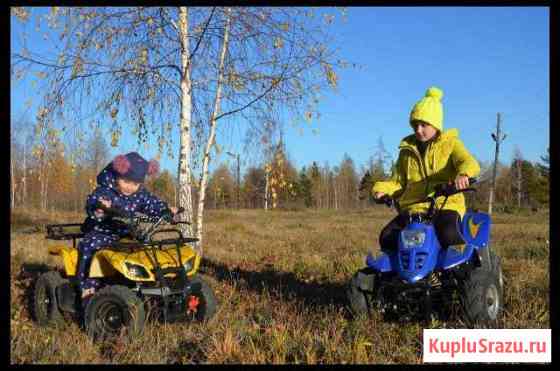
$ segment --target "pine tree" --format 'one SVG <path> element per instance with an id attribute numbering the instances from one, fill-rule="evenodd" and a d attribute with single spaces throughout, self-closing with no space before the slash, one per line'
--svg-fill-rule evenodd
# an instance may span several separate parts
<path id="1" fill-rule="evenodd" d="M 299 174 L 297 186 L 297 194 L 298 198 L 303 200 L 305 207 L 312 207 L 314 202 L 312 194 L 312 184 L 311 180 L 310 180 L 307 175 L 306 169 L 307 168 L 303 167 Z"/>
<path id="2" fill-rule="evenodd" d="M 312 198 L 314 203 L 314 207 L 318 208 L 322 207 L 323 203 L 322 200 L 324 199 L 323 188 L 324 181 L 322 177 L 320 168 L 315 161 L 311 164 L 310 172 L 311 184 L 312 184 L 311 188 Z"/>
<path id="3" fill-rule="evenodd" d="M 243 198 L 247 207 L 252 208 L 262 208 L 264 203 L 264 199 L 266 183 L 266 175 L 264 169 L 260 167 L 250 167 L 244 177 L 242 188 L 242 192 Z"/>
<path id="4" fill-rule="evenodd" d="M 541 175 L 544 176 L 549 177 L 550 167 L 550 158 L 549 160 L 550 151 L 548 147 L 547 150 L 547 154 L 543 156 L 540 156 L 542 163 L 537 163 L 537 167 Z"/>
<path id="5" fill-rule="evenodd" d="M 359 188 L 360 198 L 362 200 L 368 200 L 368 204 L 371 204 L 373 202 L 373 198 L 371 192 L 371 190 L 373 186 L 372 176 L 369 170 L 367 170 L 363 176 L 360 182 Z"/>

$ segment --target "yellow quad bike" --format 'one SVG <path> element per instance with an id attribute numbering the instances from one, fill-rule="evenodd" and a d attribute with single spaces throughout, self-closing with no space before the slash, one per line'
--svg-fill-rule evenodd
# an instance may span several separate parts
<path id="1" fill-rule="evenodd" d="M 49 246 L 49 253 L 62 258 L 65 272 L 61 275 L 58 271 L 50 271 L 41 275 L 36 282 L 34 297 L 34 312 L 38 324 L 44 326 L 64 322 L 63 311 L 76 314 L 83 319 L 86 332 L 93 339 L 107 340 L 124 332 L 133 337 L 142 331 L 148 312 L 160 321 L 169 322 L 194 320 L 201 321 L 210 319 L 216 312 L 216 298 L 210 286 L 197 275 L 201 257 L 198 249 L 193 245 L 198 239 L 184 236 L 178 228 L 160 228 L 165 224 L 176 224 L 188 222 L 175 222 L 170 214 L 155 218 L 139 214 L 127 217 L 120 210 L 97 204 L 98 208 L 103 209 L 112 222 L 129 229 L 128 236 L 95 253 L 90 268 L 89 277 L 100 279 L 103 285 L 86 303 L 82 303 L 78 279 L 76 275 L 77 263 L 80 256 L 75 242 L 84 236 L 82 224 L 59 224 L 47 226 L 47 239 L 58 240 L 73 240 L 72 246 L 65 245 Z"/>

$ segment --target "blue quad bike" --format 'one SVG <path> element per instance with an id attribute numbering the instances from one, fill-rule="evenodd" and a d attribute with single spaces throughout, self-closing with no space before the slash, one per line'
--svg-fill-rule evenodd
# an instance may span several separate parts
<path id="1" fill-rule="evenodd" d="M 457 190 L 454 185 L 437 185 L 433 194 L 425 199 L 414 203 L 430 202 L 430 206 L 427 212 L 422 214 L 405 214 L 408 223 L 400 232 L 398 248 L 392 249 L 392 253 L 384 252 L 374 258 L 370 252 L 366 258 L 366 267 L 355 273 L 350 282 L 347 292 L 350 310 L 355 317 L 365 314 L 370 315 L 375 311 L 381 312 L 385 319 L 390 318 L 405 320 L 419 318 L 429 321 L 435 318 L 448 318 L 455 308 L 458 308 L 464 322 L 472 326 L 476 324 L 488 325 L 495 324 L 503 309 L 503 279 L 500 259 L 490 248 L 489 241 L 491 221 L 489 214 L 468 210 L 464 215 L 457 231 L 465 242 L 462 251 L 455 246 L 442 248 L 436 234 L 432 220 L 444 206 L 449 196 L 457 193 L 476 190 L 472 188 Z M 398 202 L 387 195 L 376 202 L 395 208 L 401 215 L 401 209 Z M 435 205 L 437 197 L 445 197 L 444 202 L 438 209 Z M 477 179 L 470 179 L 470 184 L 474 183 Z"/>

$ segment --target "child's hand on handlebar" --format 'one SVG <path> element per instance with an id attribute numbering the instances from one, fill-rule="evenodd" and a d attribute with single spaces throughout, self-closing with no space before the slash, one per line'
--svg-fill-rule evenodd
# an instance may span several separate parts
<path id="1" fill-rule="evenodd" d="M 100 198 L 99 197 L 99 202 L 104 206 L 107 208 L 110 208 L 112 203 L 110 199 Z M 96 209 L 94 212 L 95 216 L 98 218 L 102 217 L 104 215 L 104 211 L 101 209 Z"/>
<path id="2" fill-rule="evenodd" d="M 469 180 L 468 176 L 460 174 L 455 178 L 454 184 L 455 182 L 455 187 L 457 190 L 461 190 L 469 187 Z"/>
<path id="3" fill-rule="evenodd" d="M 171 218 L 170 222 L 173 223 L 177 222 L 178 221 L 178 217 L 177 212 L 178 214 L 178 208 L 176 207 L 169 207 L 169 209 L 171 213 Z"/>
<path id="4" fill-rule="evenodd" d="M 385 193 L 381 192 L 375 192 L 374 194 L 374 198 L 379 200 L 380 199 L 384 196 L 385 196 Z"/>
<path id="5" fill-rule="evenodd" d="M 178 213 L 180 213 L 179 209 L 175 207 L 169 207 L 164 210 L 163 211 L 162 216 L 165 221 L 173 224 L 173 223 L 177 222 L 178 217 Z"/>

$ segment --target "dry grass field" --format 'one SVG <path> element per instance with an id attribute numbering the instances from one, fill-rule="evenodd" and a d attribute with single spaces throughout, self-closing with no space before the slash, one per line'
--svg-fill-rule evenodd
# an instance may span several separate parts
<path id="1" fill-rule="evenodd" d="M 345 287 L 352 274 L 363 265 L 368 250 L 377 251 L 377 238 L 382 227 L 393 215 L 389 209 L 378 208 L 350 211 L 208 211 L 205 232 L 205 255 L 201 272 L 213 288 L 219 301 L 217 314 L 210 322 L 203 324 L 147 324 L 143 334 L 129 343 L 93 344 L 71 318 L 63 328 L 39 328 L 31 317 L 29 302 L 35 280 L 41 271 L 61 266 L 60 262 L 47 254 L 47 245 L 57 242 L 45 240 L 44 232 L 29 230 L 30 225 L 81 221 L 82 216 L 71 214 L 34 215 L 28 211 L 14 211 L 12 215 L 11 253 L 11 322 L 10 357 L 13 364 L 129 364 L 268 363 L 345 364 L 364 363 L 379 364 L 422 363 L 422 328 L 465 328 L 460 319 L 444 322 L 420 323 L 416 322 L 394 323 L 383 321 L 381 317 L 353 320 L 346 311 Z M 505 311 L 499 326 L 505 328 L 549 328 L 549 212 L 535 214 L 515 215 L 495 214 L 492 233 L 493 247 L 502 260 L 505 282 Z"/>

